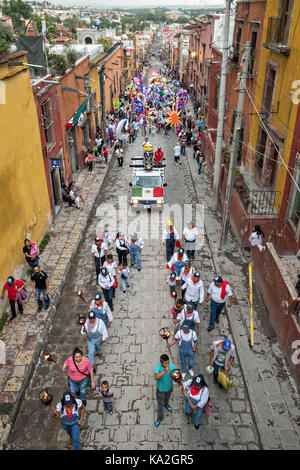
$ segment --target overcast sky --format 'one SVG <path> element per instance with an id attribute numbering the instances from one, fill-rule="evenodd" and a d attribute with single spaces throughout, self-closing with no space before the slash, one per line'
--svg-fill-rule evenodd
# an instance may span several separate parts
<path id="1" fill-rule="evenodd" d="M 126 8 L 126 7 L 130 8 L 139 6 L 141 7 L 173 7 L 192 8 L 196 8 L 216 6 L 225 6 L 225 0 L 143 0 L 139 2 L 135 0 L 50 0 L 56 4 L 60 4 L 65 6 L 78 5 L 89 5 L 101 8 L 118 7 Z"/>

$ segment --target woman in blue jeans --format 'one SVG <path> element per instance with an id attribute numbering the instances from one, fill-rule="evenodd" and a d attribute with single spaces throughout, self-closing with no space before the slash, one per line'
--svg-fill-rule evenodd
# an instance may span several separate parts
<path id="1" fill-rule="evenodd" d="M 75 399 L 69 391 L 66 391 L 63 395 L 62 399 L 56 406 L 56 410 L 53 411 L 54 416 L 61 418 L 61 422 L 62 426 L 70 437 L 68 443 L 69 445 L 73 444 L 74 450 L 81 450 L 80 435 L 80 426 L 83 420 L 86 407 L 82 406 L 82 401 L 78 399 Z"/>
<path id="2" fill-rule="evenodd" d="M 68 382 L 72 393 L 76 393 L 76 395 L 81 397 L 80 398 L 85 406 L 86 404 L 86 391 L 90 379 L 91 382 L 91 388 L 95 390 L 94 372 L 93 367 L 91 363 L 87 357 L 84 357 L 82 352 L 79 348 L 75 348 L 72 355 L 66 360 L 62 368 L 63 373 L 68 366 Z"/>

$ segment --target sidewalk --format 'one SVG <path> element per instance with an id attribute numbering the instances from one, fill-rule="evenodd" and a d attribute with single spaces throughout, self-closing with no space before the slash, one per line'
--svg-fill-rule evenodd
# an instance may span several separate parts
<path id="1" fill-rule="evenodd" d="M 0 335 L 0 339 L 6 343 L 6 364 L 0 366 L 0 449 L 4 445 L 12 424 L 16 416 L 22 399 L 28 385 L 49 330 L 61 297 L 61 293 L 68 273 L 70 269 L 89 217 L 92 208 L 100 187 L 106 175 L 112 157 L 110 155 L 109 164 L 101 163 L 96 159 L 93 174 L 89 175 L 87 168 L 78 175 L 78 183 L 85 203 L 81 203 L 81 210 L 64 205 L 52 228 L 50 240 L 43 253 L 43 258 L 46 263 L 46 268 L 42 267 L 47 273 L 49 277 L 49 296 L 52 304 L 48 310 L 37 314 L 37 305 L 33 296 L 30 281 L 26 281 L 25 285 L 28 293 L 28 300 L 24 307 L 24 313 L 22 317 L 18 315 L 14 321 L 7 321 Z"/>
<path id="2" fill-rule="evenodd" d="M 216 272 L 230 282 L 233 290 L 234 300 L 231 308 L 226 310 L 234 342 L 248 390 L 251 407 L 255 417 L 261 444 L 263 449 L 299 449 L 300 437 L 299 393 L 294 379 L 289 371 L 286 360 L 280 348 L 275 334 L 268 320 L 268 316 L 254 280 L 254 348 L 250 349 L 248 339 L 250 338 L 248 266 L 248 262 L 243 256 L 235 239 L 230 235 L 228 243 L 228 253 L 218 250 L 221 230 L 221 214 L 212 212 L 211 201 L 212 192 L 208 167 L 203 167 L 201 175 L 198 175 L 196 162 L 193 158 L 192 151 L 188 148 L 187 161 L 191 170 L 195 188 L 199 203 L 203 203 L 205 207 L 205 229 Z M 210 335 L 214 335 L 215 329 Z"/>

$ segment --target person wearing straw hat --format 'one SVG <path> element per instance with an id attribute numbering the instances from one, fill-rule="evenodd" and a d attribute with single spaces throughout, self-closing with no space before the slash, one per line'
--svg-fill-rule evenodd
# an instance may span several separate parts
<path id="1" fill-rule="evenodd" d="M 66 391 L 63 395 L 62 400 L 56 404 L 56 410 L 53 410 L 53 415 L 61 418 L 61 424 L 63 428 L 67 433 L 69 435 L 69 439 L 68 443 L 69 445 L 73 444 L 73 450 L 81 450 L 80 433 L 80 426 L 83 420 L 85 412 L 85 408 L 82 404 L 82 400 L 73 397 L 72 393 L 70 391 Z"/>
<path id="2" fill-rule="evenodd" d="M 92 301 L 90 305 L 90 311 L 92 311 L 95 313 L 96 317 L 102 320 L 107 328 L 110 327 L 112 322 L 113 318 L 111 311 L 107 302 L 103 300 L 101 294 L 98 293 Z"/>
<path id="3" fill-rule="evenodd" d="M 211 296 L 210 305 L 210 310 L 211 310 L 209 326 L 208 331 L 214 330 L 214 324 L 219 322 L 219 317 L 225 305 L 227 297 L 229 296 L 228 307 L 231 307 L 232 301 L 232 291 L 229 283 L 223 280 L 221 276 L 217 276 L 214 280 L 210 285 L 207 292 L 206 298 L 206 302 L 208 302 Z"/>
<path id="4" fill-rule="evenodd" d="M 185 293 L 185 302 L 188 303 L 192 304 L 194 310 L 197 310 L 198 304 L 202 305 L 204 298 L 204 288 L 202 280 L 200 278 L 200 273 L 196 271 L 192 277 L 187 279 L 185 283 L 180 287 L 182 291 L 186 290 Z"/>
<path id="5" fill-rule="evenodd" d="M 102 345 L 108 337 L 107 330 L 104 322 L 99 317 L 98 319 L 96 315 L 93 311 L 89 311 L 88 318 L 84 324 L 81 329 L 81 335 L 87 335 L 88 358 L 93 367 L 94 365 L 94 358 L 95 350 L 98 355 L 99 359 L 103 359 L 102 349 Z"/>
<path id="6" fill-rule="evenodd" d="M 137 265 L 138 271 L 141 271 L 141 253 L 144 246 L 144 243 L 141 237 L 135 232 L 134 232 L 130 235 L 129 244 L 129 248 L 131 263 L 131 267 L 133 267 L 135 263 L 136 259 L 137 261 Z"/>
<path id="7" fill-rule="evenodd" d="M 214 383 L 217 383 L 218 373 L 220 367 L 226 372 L 230 373 L 229 372 L 233 362 L 236 357 L 235 346 L 231 342 L 230 338 L 226 338 L 223 340 L 218 340 L 214 341 L 211 347 L 210 354 L 210 360 L 209 365 L 214 368 L 213 375 L 214 373 Z"/>
<path id="8" fill-rule="evenodd" d="M 194 354 L 196 353 L 197 345 L 197 336 L 195 332 L 191 329 L 188 322 L 184 322 L 182 325 L 180 330 L 178 330 L 172 342 L 168 344 L 169 350 L 175 343 L 179 343 L 179 347 L 180 359 L 182 371 L 182 378 L 184 379 L 188 370 L 189 374 L 193 377 L 194 373 L 192 368 L 194 364 Z M 188 358 L 188 369 L 186 366 L 186 361 Z"/>
<path id="9" fill-rule="evenodd" d="M 175 247 L 176 241 L 179 241 L 179 237 L 178 233 L 171 220 L 166 221 L 166 226 L 164 229 L 162 236 L 162 244 L 166 244 L 166 254 L 167 262 L 169 262 L 172 257 L 173 256 Z"/>
<path id="10" fill-rule="evenodd" d="M 166 353 L 160 356 L 160 364 L 155 367 L 154 376 L 156 383 L 156 394 L 158 405 L 158 417 L 155 422 L 155 426 L 158 427 L 163 419 L 163 406 L 170 412 L 174 411 L 169 404 L 169 400 L 173 389 L 173 381 L 169 373 L 171 371 L 176 369 L 175 365 L 169 361 L 169 357 Z"/>
<path id="11" fill-rule="evenodd" d="M 193 225 L 192 221 L 188 221 L 186 226 L 183 231 L 182 240 L 184 246 L 185 243 L 186 254 L 187 252 L 187 257 L 190 259 L 194 259 L 195 249 L 198 233 L 198 229 Z"/>
<path id="12" fill-rule="evenodd" d="M 184 390 L 186 391 L 192 404 L 192 407 L 185 396 L 185 405 L 184 409 L 186 414 L 192 416 L 192 421 L 194 425 L 195 429 L 199 429 L 203 412 L 205 406 L 209 400 L 209 390 L 207 385 L 202 374 L 198 374 L 195 378 L 182 383 L 182 392 L 184 395 Z"/>

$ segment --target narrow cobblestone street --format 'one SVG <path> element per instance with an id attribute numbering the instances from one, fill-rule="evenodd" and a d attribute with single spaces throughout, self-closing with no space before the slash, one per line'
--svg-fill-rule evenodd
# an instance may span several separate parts
<path id="1" fill-rule="evenodd" d="M 257 294 L 255 307 L 260 316 L 256 318 L 255 330 L 256 338 L 255 351 L 251 352 L 247 343 L 248 329 L 247 276 L 244 271 L 245 263 L 233 239 L 229 240 L 233 251 L 231 258 L 217 252 L 219 220 L 210 210 L 210 176 L 206 167 L 199 177 L 190 147 L 181 166 L 175 166 L 173 153 L 176 137 L 172 131 L 169 138 L 160 133 L 149 136 L 155 150 L 159 144 L 166 155 L 166 204 L 193 204 L 194 213 L 198 203 L 204 204 L 205 214 L 204 244 L 196 253 L 194 265 L 200 272 L 205 291 L 216 274 L 221 274 L 231 283 L 233 290 L 233 304 L 213 331 L 208 334 L 209 306 L 205 302 L 199 310 L 201 323 L 194 372 L 203 373 L 208 384 L 213 405 L 213 414 L 208 418 L 205 414 L 197 432 L 182 408 L 184 401 L 179 388 L 175 385 L 170 402 L 174 412 L 166 412 L 160 427 L 155 429 L 156 403 L 154 369 L 159 362 L 160 355 L 167 352 L 166 345 L 157 332 L 164 326 L 174 329 L 170 310 L 173 304 L 166 281 L 168 273 L 166 267 L 165 250 L 160 241 L 161 235 L 156 240 L 144 237 L 145 245 L 142 254 L 142 272 L 135 267 L 131 268 L 131 286 L 125 295 L 118 288 L 114 302 L 113 322 L 109 330 L 109 337 L 103 348 L 104 360 L 96 359 L 96 386 L 100 385 L 101 380 L 108 380 L 115 395 L 115 409 L 113 415 L 105 414 L 99 393 L 88 390 L 87 411 L 81 430 L 83 449 L 107 450 L 136 449 L 191 450 L 242 449 L 288 449 L 299 448 L 297 390 L 290 376 L 272 330 L 262 323 L 266 314 Z M 131 177 L 130 158 L 142 154 L 143 137 L 140 133 L 136 141 L 125 148 L 124 168 L 118 168 L 117 161 L 111 163 L 101 186 L 62 292 L 43 350 L 52 354 L 59 366 L 39 360 L 32 377 L 6 445 L 6 449 L 69 449 L 66 433 L 52 416 L 49 408 L 43 406 L 38 399 L 40 389 L 47 387 L 54 396 L 53 404 L 57 403 L 67 387 L 67 375 L 61 372 L 61 367 L 76 345 L 86 351 L 86 342 L 76 321 L 76 314 L 87 309 L 75 292 L 80 288 L 89 302 L 98 291 L 90 251 L 95 235 L 106 226 L 107 218 L 101 211 L 101 204 L 108 203 L 119 209 L 120 199 L 128 201 Z M 229 393 L 215 386 L 205 370 L 209 361 L 209 349 L 213 341 L 229 334 L 236 345 L 238 357 L 231 369 L 235 384 Z M 130 211 L 121 212 L 118 229 L 126 231 L 130 222 L 129 234 L 135 230 L 143 235 L 153 215 L 142 210 L 135 227 L 136 215 Z M 176 345 L 172 349 L 175 365 L 180 366 L 178 349 Z M 156 215 L 160 232 L 166 221 Z M 63 236 L 64 221 L 60 221 L 62 233 L 58 237 Z M 115 245 L 110 250 L 116 260 Z M 258 373 L 262 374 L 261 381 L 257 382 Z"/>

